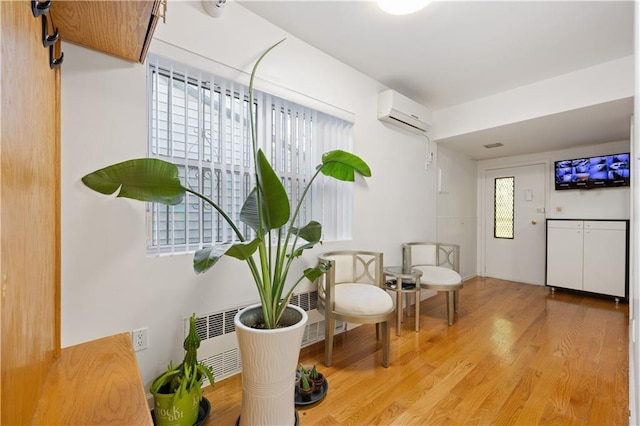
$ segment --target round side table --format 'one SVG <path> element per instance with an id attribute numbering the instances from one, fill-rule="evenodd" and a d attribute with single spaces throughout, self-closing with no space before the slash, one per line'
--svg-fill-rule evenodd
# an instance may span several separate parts
<path id="1" fill-rule="evenodd" d="M 395 278 L 395 284 L 385 281 L 385 289 L 396 292 L 396 303 L 397 317 L 396 332 L 397 336 L 401 336 L 401 325 L 403 316 L 402 299 L 402 295 L 406 294 L 407 316 L 410 316 L 409 301 L 409 297 L 413 292 L 415 303 L 415 331 L 419 332 L 420 308 L 420 278 L 423 272 L 414 268 L 406 269 L 400 266 L 390 266 L 383 269 L 385 276 Z"/>

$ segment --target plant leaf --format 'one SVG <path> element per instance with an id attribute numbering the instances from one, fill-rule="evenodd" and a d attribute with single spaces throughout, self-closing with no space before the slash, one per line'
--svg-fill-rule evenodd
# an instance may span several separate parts
<path id="1" fill-rule="evenodd" d="M 298 235 L 299 237 L 308 242 L 308 243 L 295 248 L 295 249 L 290 256 L 297 257 L 301 256 L 304 250 L 308 249 L 313 248 L 316 243 L 320 242 L 321 235 L 322 231 L 322 226 L 319 222 L 315 221 L 310 221 L 307 225 L 302 228 L 291 227 L 291 232 Z"/>
<path id="2" fill-rule="evenodd" d="M 351 153 L 340 150 L 335 150 L 324 153 L 322 157 L 321 171 L 324 175 L 329 176 L 342 181 L 354 181 L 356 172 L 361 175 L 367 177 L 371 177 L 371 171 L 368 165 L 359 157 Z"/>
<path id="3" fill-rule="evenodd" d="M 315 243 L 308 243 L 298 247 L 289 255 L 287 256 L 292 256 L 295 258 L 300 257 L 303 253 L 304 250 L 309 249 L 314 247 Z"/>
<path id="4" fill-rule="evenodd" d="M 197 250 L 193 259 L 193 268 L 196 273 L 201 273 L 205 272 L 213 266 L 227 251 L 233 244 L 228 242 Z"/>
<path id="5" fill-rule="evenodd" d="M 261 238 L 256 238 L 249 242 L 240 243 L 234 244 L 227 250 L 225 254 L 240 260 L 245 260 L 249 258 L 254 254 L 262 240 Z"/>
<path id="6" fill-rule="evenodd" d="M 260 189 L 260 206 L 263 224 L 265 232 L 282 227 L 288 222 L 290 214 L 290 205 L 288 197 L 284 187 L 280 179 L 275 172 L 265 156 L 261 148 L 259 149 L 257 157 L 256 172 Z"/>
<path id="7" fill-rule="evenodd" d="M 173 205 L 179 204 L 183 200 L 185 193 L 185 188 L 181 185 L 177 167 L 172 164 L 158 159 L 146 158 L 141 158 L 118 163 L 93 172 L 84 176 L 81 181 L 90 188 L 103 194 L 112 194 L 120 189 L 117 196 L 144 201 Z"/>
<path id="8" fill-rule="evenodd" d="M 202 273 L 213 267 L 222 256 L 226 255 L 241 260 L 245 260 L 251 257 L 256 251 L 261 240 L 259 237 L 249 242 L 233 244 L 229 242 L 212 246 L 197 250 L 194 256 L 193 263 L 194 271 L 197 273 Z"/>
<path id="9" fill-rule="evenodd" d="M 259 231 L 259 221 L 257 199 L 257 190 L 258 189 L 254 188 L 246 199 L 241 209 L 240 216 L 240 221 L 241 221 L 257 232 Z"/>
<path id="10" fill-rule="evenodd" d="M 313 282 L 314 281 L 321 276 L 326 272 L 326 267 L 325 269 L 324 265 L 320 265 L 313 268 L 309 268 L 305 269 L 303 273 L 306 278 L 310 280 L 309 281 Z"/>
<path id="11" fill-rule="evenodd" d="M 292 227 L 291 232 L 301 238 L 313 244 L 319 242 L 321 237 L 322 230 L 322 226 L 319 222 L 311 220 L 308 224 L 301 228 Z"/>

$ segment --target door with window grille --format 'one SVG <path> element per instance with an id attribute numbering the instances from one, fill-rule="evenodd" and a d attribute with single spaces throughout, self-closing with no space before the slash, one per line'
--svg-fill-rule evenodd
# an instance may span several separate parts
<path id="1" fill-rule="evenodd" d="M 545 215 L 545 163 L 485 171 L 484 183 L 484 212 L 485 222 L 484 231 L 485 255 L 484 276 L 532 284 L 544 285 L 545 271 L 545 229 L 544 225 Z"/>

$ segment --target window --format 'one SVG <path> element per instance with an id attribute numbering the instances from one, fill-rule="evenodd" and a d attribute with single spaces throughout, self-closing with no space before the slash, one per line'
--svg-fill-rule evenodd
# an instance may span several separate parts
<path id="1" fill-rule="evenodd" d="M 514 239 L 514 191 L 515 177 L 503 177 L 501 178 L 496 178 L 494 184 L 494 238 Z"/>
<path id="2" fill-rule="evenodd" d="M 160 58 L 150 58 L 148 69 L 149 95 L 149 133 L 148 156 L 171 162 L 177 166 L 183 184 L 205 195 L 225 210 L 248 238 L 253 238 L 252 231 L 239 220 L 242 204 L 254 186 L 253 159 L 250 128 L 248 87 L 173 64 L 160 63 Z M 254 117 L 258 142 L 281 178 L 294 209 L 323 152 L 334 149 L 350 150 L 352 124 L 348 122 L 265 93 L 254 91 Z M 204 246 L 236 239 L 230 227 L 216 211 L 193 195 L 188 194 L 184 202 L 175 206 L 147 203 L 148 252 L 153 253 L 192 251 Z M 323 223 L 323 238 L 334 240 L 351 238 L 351 185 L 317 178 L 301 209 L 298 226 L 313 219 Z"/>

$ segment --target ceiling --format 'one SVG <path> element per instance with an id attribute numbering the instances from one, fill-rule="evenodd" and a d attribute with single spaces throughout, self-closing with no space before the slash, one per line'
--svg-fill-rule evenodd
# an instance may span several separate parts
<path id="1" fill-rule="evenodd" d="M 373 1 L 236 1 L 243 6 L 286 31 L 391 88 L 435 110 L 452 106 L 633 54 L 634 1 L 435 1 L 419 12 L 404 17 L 384 14 Z M 476 159 L 533 153 L 629 138 L 629 118 L 633 110 L 633 100 L 626 99 L 437 141 Z M 489 151 L 481 145 L 500 141 L 504 146 Z"/>

